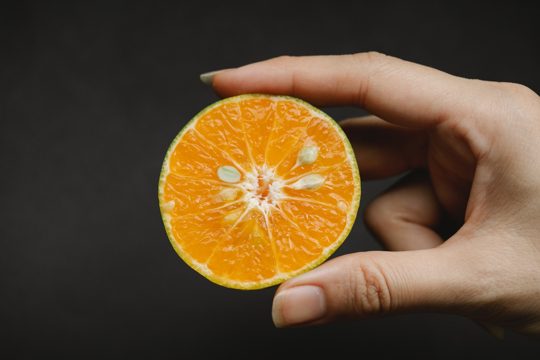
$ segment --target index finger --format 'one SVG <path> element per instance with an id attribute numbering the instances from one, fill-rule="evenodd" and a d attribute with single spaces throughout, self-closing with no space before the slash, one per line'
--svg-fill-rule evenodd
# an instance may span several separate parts
<path id="1" fill-rule="evenodd" d="M 299 97 L 318 105 L 356 105 L 361 106 L 373 114 L 400 125 L 418 127 L 427 127 L 434 126 L 458 111 L 463 105 L 464 79 L 456 77 L 438 70 L 381 54 L 371 52 L 351 55 L 294 57 L 284 56 L 217 73 L 213 81 L 213 87 L 221 96 L 230 96 L 245 93 L 257 93 L 284 94 Z"/>

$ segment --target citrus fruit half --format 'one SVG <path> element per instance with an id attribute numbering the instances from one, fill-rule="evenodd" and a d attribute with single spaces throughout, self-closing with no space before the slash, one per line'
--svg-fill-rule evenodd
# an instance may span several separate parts
<path id="1" fill-rule="evenodd" d="M 348 140 L 339 126 L 326 114 L 303 101 L 292 97 L 248 94 L 229 98 L 214 103 L 199 113 L 184 127 L 171 144 L 165 157 L 159 181 L 159 200 L 162 217 L 168 237 L 177 253 L 188 265 L 213 282 L 227 287 L 241 289 L 256 289 L 271 286 L 315 267 L 329 257 L 346 238 L 355 220 L 360 200 L 360 180 L 354 154 Z"/>

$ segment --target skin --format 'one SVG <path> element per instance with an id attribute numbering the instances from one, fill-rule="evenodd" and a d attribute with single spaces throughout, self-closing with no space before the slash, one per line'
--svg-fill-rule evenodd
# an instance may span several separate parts
<path id="1" fill-rule="evenodd" d="M 528 334 L 540 336 L 540 118 L 540 97 L 523 85 L 460 78 L 437 70 L 381 54 L 372 52 L 339 56 L 281 57 L 220 72 L 213 78 L 213 87 L 222 96 L 250 93 L 286 94 L 302 98 L 316 105 L 356 105 L 369 111 L 373 116 L 349 119 L 341 123 L 354 147 L 363 179 L 378 179 L 409 172 L 402 180 L 369 204 L 364 217 L 367 226 L 389 251 L 376 251 L 350 254 L 336 258 L 307 273 L 283 283 L 277 290 L 273 305 L 273 320 L 278 327 L 324 323 L 345 317 L 361 318 L 402 312 L 431 311 L 454 313 Z M 448 239 L 437 232 L 442 223 L 456 223 L 456 231 Z"/>

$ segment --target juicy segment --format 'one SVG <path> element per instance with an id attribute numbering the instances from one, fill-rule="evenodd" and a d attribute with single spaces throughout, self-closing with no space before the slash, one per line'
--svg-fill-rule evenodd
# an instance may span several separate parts
<path id="1" fill-rule="evenodd" d="M 212 281 L 233 288 L 259 288 L 272 285 L 311 268 L 326 259 L 343 241 L 354 221 L 358 206 L 360 191 L 356 164 L 347 141 L 334 122 L 324 114 L 295 99 L 284 97 L 257 95 L 247 95 L 224 100 L 204 111 L 193 120 L 175 140 L 166 158 L 160 181 L 160 202 L 162 215 L 170 239 L 180 256 L 190 265 Z"/>

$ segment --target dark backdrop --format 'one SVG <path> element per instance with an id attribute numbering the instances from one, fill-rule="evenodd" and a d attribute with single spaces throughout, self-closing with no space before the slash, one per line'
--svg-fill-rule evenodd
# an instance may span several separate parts
<path id="1" fill-rule="evenodd" d="M 244 357 L 252 353 L 255 358 L 352 354 L 354 358 L 383 358 L 401 356 L 417 358 L 448 358 L 459 357 L 522 358 L 539 356 L 540 344 L 510 332 L 505 342 L 498 342 L 469 320 L 450 315 L 414 314 L 300 329 L 274 329 L 270 314 L 273 289 L 245 292 L 222 288 L 207 281 L 180 261 L 167 240 L 158 211 L 157 182 L 163 156 L 171 140 L 191 116 L 218 98 L 198 81 L 199 72 L 234 66 L 279 55 L 332 54 L 377 50 L 469 77 L 519 82 L 540 91 L 539 12 L 531 5 L 516 6 L 508 2 L 471 2 L 467 5 L 373 1 L 353 1 L 321 5 L 274 1 L 243 3 L 199 1 L 154 2 L 20 2 L 0 10 L 0 190 L 0 358 L 22 358 L 147 358 Z M 359 221 L 338 254 L 380 248 Z M 363 183 L 363 206 L 390 183 L 386 182 Z M 338 118 L 362 113 L 359 109 L 344 108 L 327 110 Z"/>

